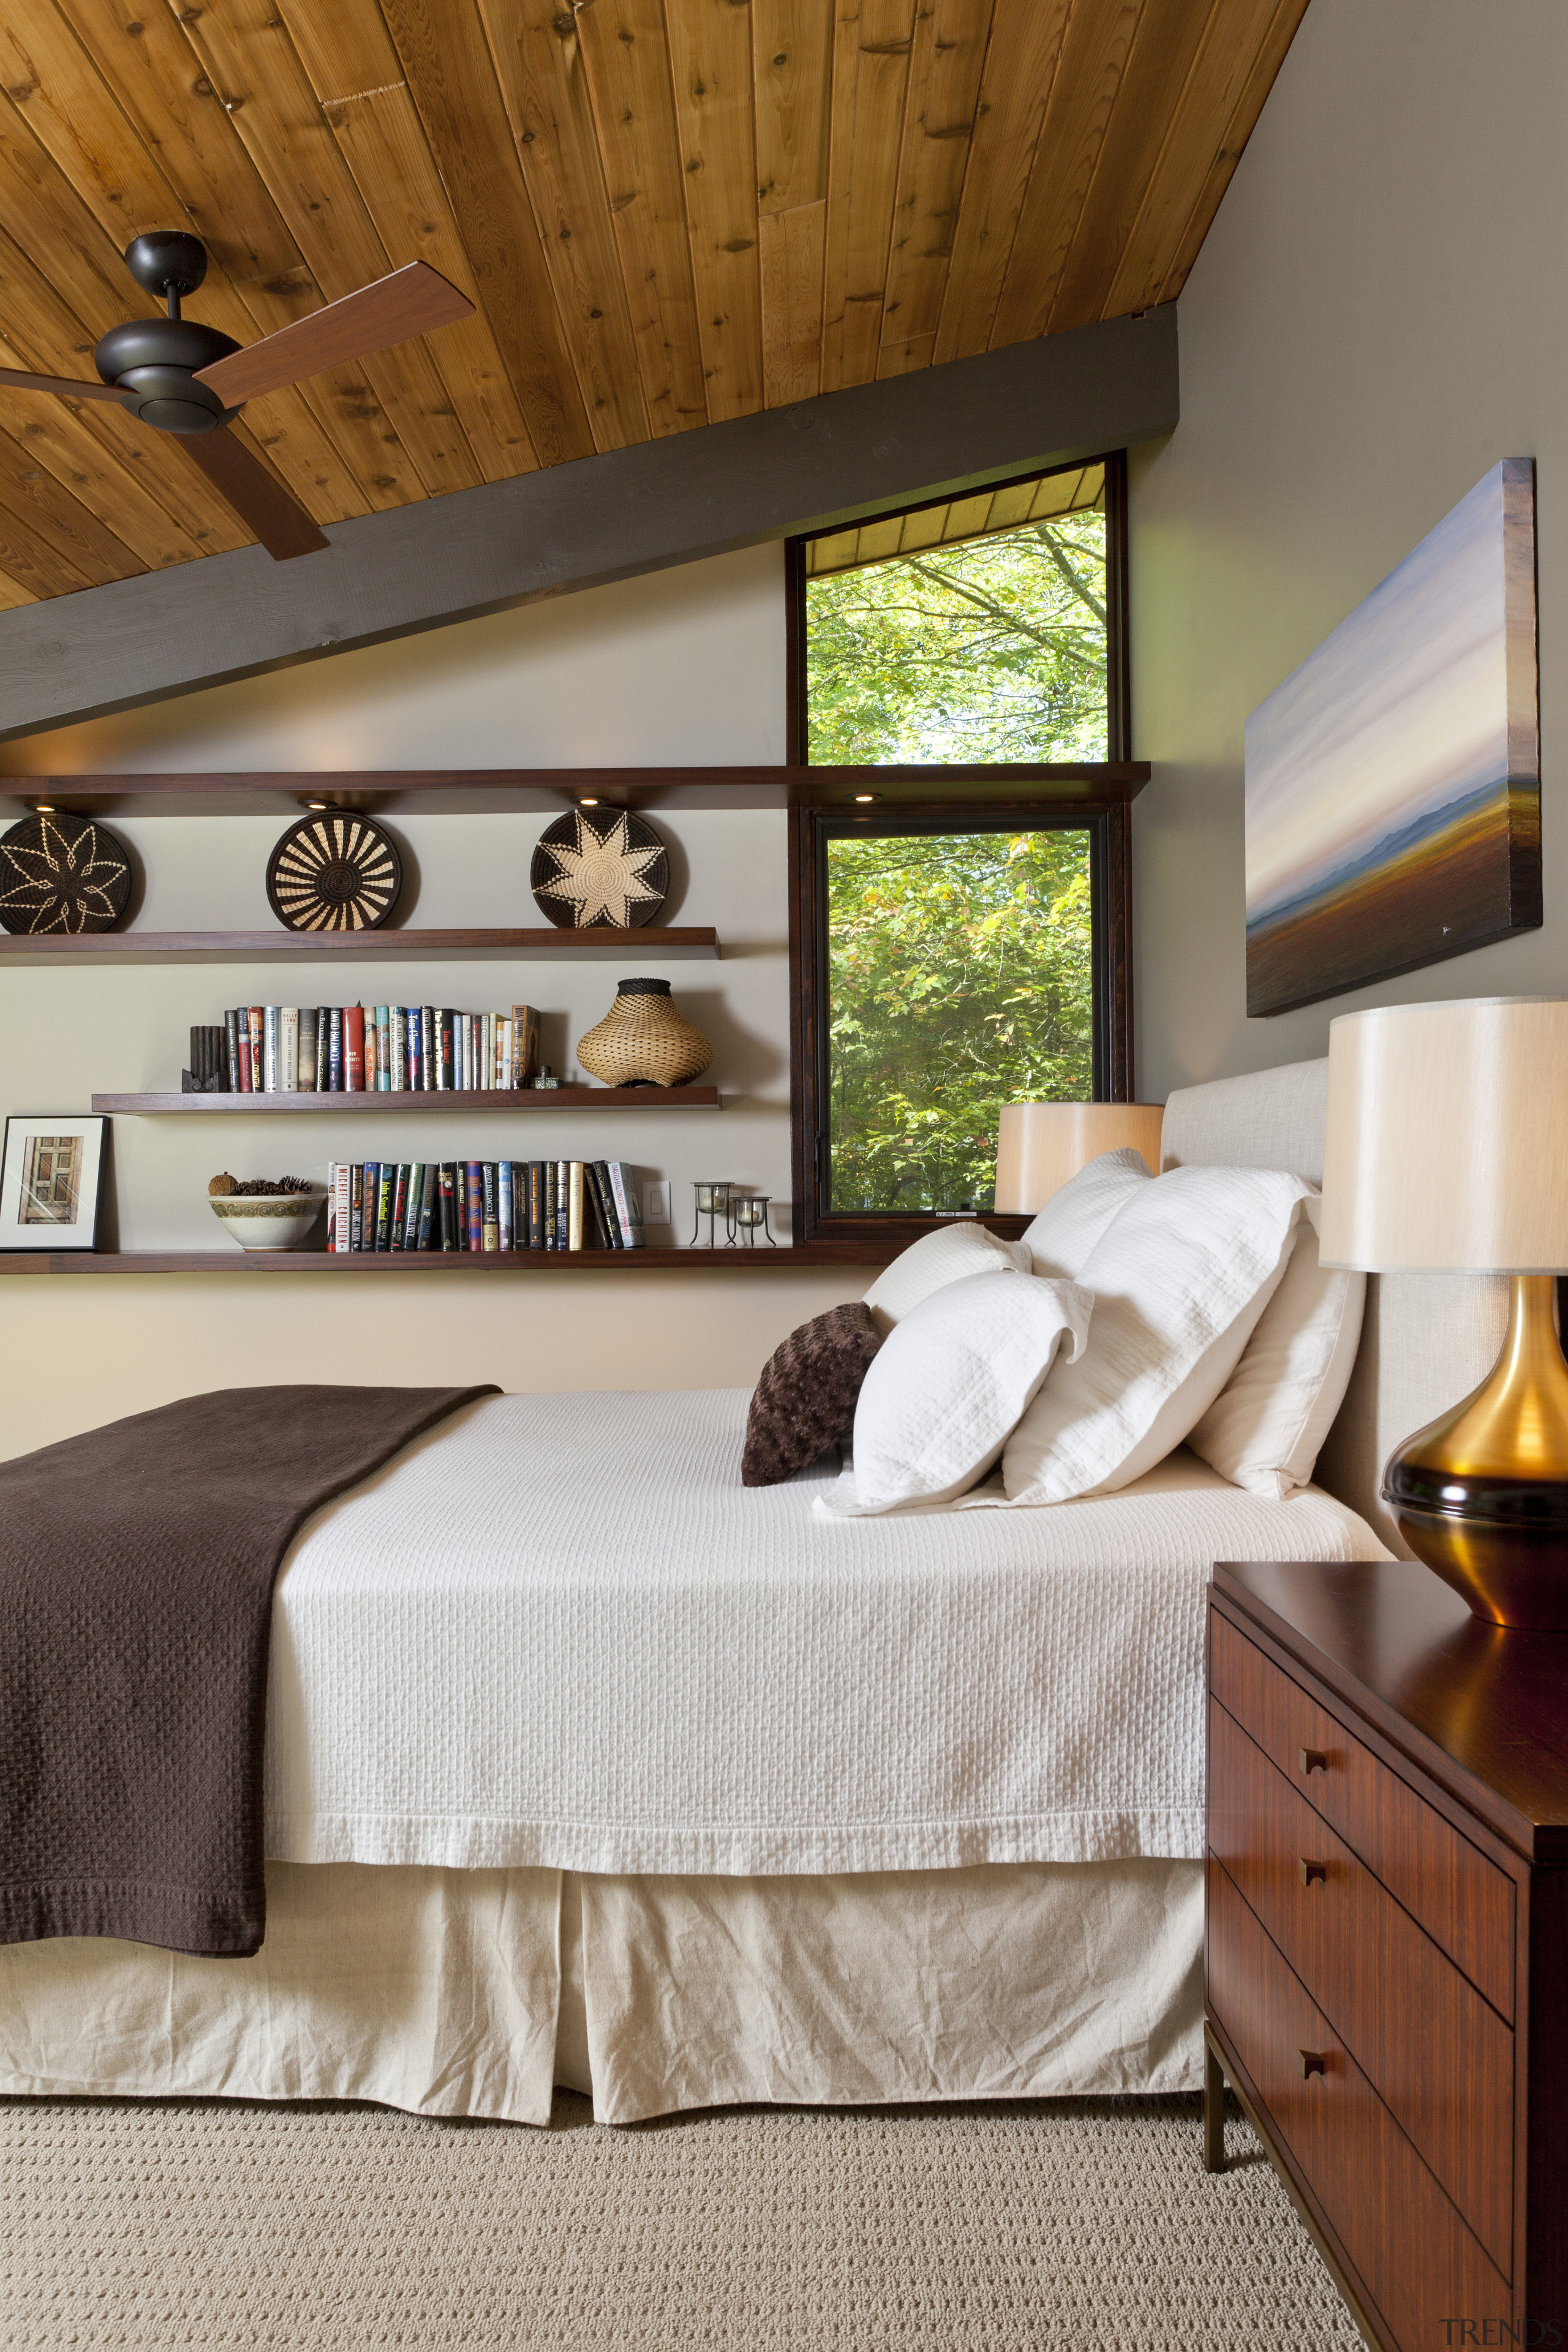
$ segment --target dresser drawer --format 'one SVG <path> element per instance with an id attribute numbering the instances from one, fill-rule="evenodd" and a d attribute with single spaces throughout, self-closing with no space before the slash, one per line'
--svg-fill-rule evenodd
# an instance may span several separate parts
<path id="1" fill-rule="evenodd" d="M 1515 1894 L 1514 1882 L 1215 1610 L 1210 1609 L 1210 1690 L 1307 1802 L 1324 1818 L 1503 2017 L 1514 2023 Z"/>
<path id="2" fill-rule="evenodd" d="M 1465 1978 L 1216 1702 L 1210 1701 L 1208 1842 L 1244 1897 L 1504 2274 L 1512 2275 L 1514 2035 Z"/>
<path id="3" fill-rule="evenodd" d="M 1449 2342 L 1455 2315 L 1477 2324 L 1466 2341 L 1507 2343 L 1513 2316 L 1509 2287 L 1244 1900 L 1223 1866 L 1211 1853 L 1208 1864 L 1207 1995 L 1210 2013 L 1225 2034 L 1395 2342 L 1414 2352 Z M 1301 2053 L 1323 2061 L 1323 2072 L 1302 2076 Z"/>

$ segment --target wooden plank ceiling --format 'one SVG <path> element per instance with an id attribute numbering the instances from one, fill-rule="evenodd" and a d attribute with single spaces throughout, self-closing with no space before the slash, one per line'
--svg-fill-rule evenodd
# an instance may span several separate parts
<path id="1" fill-rule="evenodd" d="M 247 343 L 414 258 L 432 262 L 479 305 L 462 324 L 247 404 L 237 430 L 323 525 L 1146 308 L 1180 291 L 1307 0 L 18 0 L 0 16 L 0 366 L 84 376 L 104 330 L 152 310 L 120 259 L 141 232 L 189 226 L 208 243 L 213 265 L 189 311 Z M 177 446 L 115 408 L 0 388 L 0 605 L 14 606 L 246 544 L 247 534 Z"/>

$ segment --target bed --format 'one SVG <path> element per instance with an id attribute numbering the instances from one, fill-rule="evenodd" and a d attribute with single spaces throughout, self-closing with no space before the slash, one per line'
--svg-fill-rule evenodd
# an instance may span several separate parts
<path id="1" fill-rule="evenodd" d="M 1357 1371 L 1315 1485 L 1279 1502 L 1242 1492 L 1184 1450 L 1114 1496 L 1013 1512 L 937 1507 L 877 1520 L 832 1520 L 822 1509 L 837 1464 L 759 1491 L 736 1483 L 746 1393 L 496 1397 L 474 1403 L 313 1518 L 289 1553 L 274 1604 L 266 1741 L 267 1936 L 254 1958 L 199 1958 L 108 1938 L 66 1937 L 0 1948 L 0 2089 L 11 2094 L 369 2098 L 430 2114 L 544 2122 L 555 2083 L 587 2093 L 610 2124 L 730 2101 L 864 2102 L 1194 2089 L 1200 2084 L 1203 1591 L 1215 1558 L 1353 1559 L 1384 1556 L 1370 1475 L 1389 1439 L 1451 1397 L 1495 1330 L 1491 1294 L 1475 1287 L 1443 1303 L 1442 1349 L 1423 1350 L 1408 1301 L 1372 1296 Z M 1235 1163 L 1321 1178 L 1325 1064 L 1310 1064 L 1178 1093 L 1166 1112 L 1165 1164 Z"/>

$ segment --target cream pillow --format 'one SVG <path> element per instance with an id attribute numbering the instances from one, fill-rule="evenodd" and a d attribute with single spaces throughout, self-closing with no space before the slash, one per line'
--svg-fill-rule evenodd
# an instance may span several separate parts
<path id="1" fill-rule="evenodd" d="M 1307 1202 L 1286 1269 L 1225 1389 L 1189 1433 L 1186 1443 L 1223 1475 L 1251 1493 L 1279 1499 L 1310 1482 L 1320 1449 L 1343 1402 L 1359 1346 L 1365 1295 L 1365 1274 L 1320 1267 L 1317 1229 L 1321 1202 L 1316 1194 Z"/>
<path id="2" fill-rule="evenodd" d="M 1085 1261 L 1079 1280 L 1094 1297 L 1093 1333 L 1079 1360 L 1059 1362 L 1006 1444 L 1002 1472 L 1009 1502 L 1046 1503 L 1121 1489 L 1153 1466 L 1185 1437 L 1224 1388 L 1284 1270 L 1308 1185 L 1294 1175 L 1248 1170 L 1189 1166 L 1140 1184 Z"/>
<path id="3" fill-rule="evenodd" d="M 1129 1146 L 1100 1155 L 1085 1165 L 1056 1192 L 1026 1230 L 1023 1240 L 1028 1247 L 1035 1274 L 1075 1280 L 1097 1242 L 1139 1187 L 1153 1181 L 1141 1153 Z"/>
<path id="4" fill-rule="evenodd" d="M 980 1272 L 1031 1271 L 1031 1258 L 1023 1243 L 1007 1243 L 973 1220 L 965 1220 L 931 1231 L 908 1247 L 886 1267 L 864 1295 L 864 1301 L 884 1336 L 924 1298 L 951 1283 Z"/>
<path id="5" fill-rule="evenodd" d="M 1094 1304 L 1086 1289 L 1005 1269 L 1001 1277 L 984 1272 L 945 1285 L 903 1315 L 868 1368 L 857 1404 L 853 1437 L 854 1508 L 874 1514 L 908 1503 L 946 1501 L 963 1494 L 996 1464 L 1006 1440 L 1061 1351 L 1070 1360 L 1080 1353 Z"/>

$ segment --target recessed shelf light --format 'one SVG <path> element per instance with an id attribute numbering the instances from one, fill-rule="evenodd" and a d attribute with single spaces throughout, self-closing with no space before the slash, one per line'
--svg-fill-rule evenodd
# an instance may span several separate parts
<path id="1" fill-rule="evenodd" d="M 879 802 L 881 796 L 874 793 L 864 793 L 854 795 L 855 802 L 858 804 Z"/>
<path id="2" fill-rule="evenodd" d="M 306 799 L 301 803 L 308 812 L 316 813 L 327 812 L 335 805 L 326 800 L 319 799 Z"/>
<path id="3" fill-rule="evenodd" d="M 577 801 L 577 806 L 584 808 L 596 807 L 599 803 L 598 796 L 580 795 Z"/>
<path id="4" fill-rule="evenodd" d="M 55 804 L 47 803 L 37 802 L 33 804 L 35 813 L 40 814 L 57 813 Z"/>

